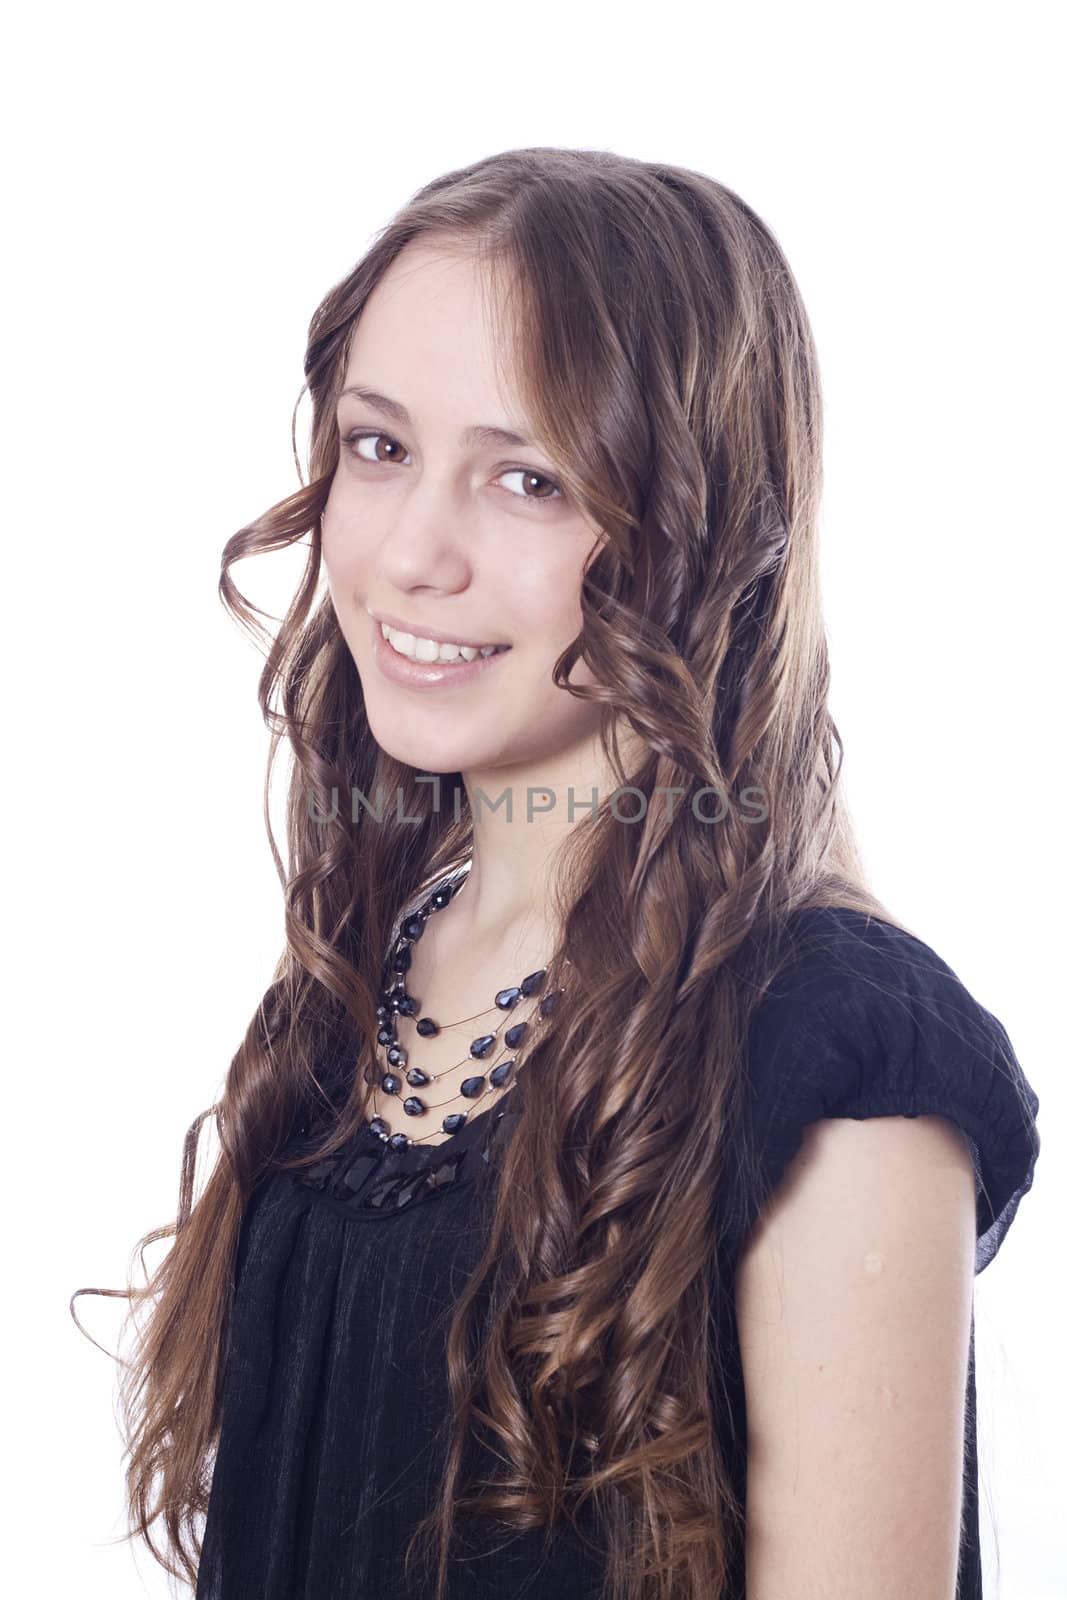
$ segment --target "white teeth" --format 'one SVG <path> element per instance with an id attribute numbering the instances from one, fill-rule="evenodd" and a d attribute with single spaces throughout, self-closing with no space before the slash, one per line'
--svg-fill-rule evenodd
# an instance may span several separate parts
<path id="1" fill-rule="evenodd" d="M 453 662 L 457 660 L 472 661 L 480 656 L 485 657 L 495 654 L 503 647 L 489 646 L 479 647 L 446 643 L 396 630 L 382 622 L 381 627 L 384 636 L 393 648 L 410 659 L 425 663 L 442 662 Z"/>

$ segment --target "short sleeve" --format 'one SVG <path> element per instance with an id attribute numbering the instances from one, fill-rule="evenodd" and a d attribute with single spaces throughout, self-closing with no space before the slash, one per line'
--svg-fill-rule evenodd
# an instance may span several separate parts
<path id="1" fill-rule="evenodd" d="M 939 1115 L 953 1122 L 968 1140 L 976 1175 L 976 1274 L 993 1259 L 1033 1178 L 1040 1145 L 1036 1122 L 1039 1103 L 1000 1021 L 979 1003 L 940 956 L 911 933 L 847 908 L 821 908 L 799 914 L 806 921 L 794 956 L 778 975 L 753 1015 L 747 1040 L 740 1129 L 756 1189 L 738 1211 L 751 1224 L 800 1146 L 805 1127 L 822 1118 Z"/>

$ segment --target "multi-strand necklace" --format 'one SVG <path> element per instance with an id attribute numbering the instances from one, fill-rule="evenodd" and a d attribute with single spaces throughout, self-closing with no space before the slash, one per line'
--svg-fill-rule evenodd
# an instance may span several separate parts
<path id="1" fill-rule="evenodd" d="M 419 1013 L 419 1002 L 407 993 L 405 978 L 411 964 L 413 945 L 421 938 L 428 916 L 447 907 L 457 890 L 455 874 L 442 880 L 418 908 L 402 919 L 399 931 L 386 962 L 384 983 L 376 1013 L 379 1023 L 377 1045 L 385 1060 L 376 1086 L 389 1096 L 400 1096 L 405 1085 L 399 1073 L 403 1072 L 408 1086 L 415 1089 L 436 1082 L 476 1060 L 484 1070 L 470 1074 L 461 1081 L 458 1095 L 441 1105 L 480 1099 L 486 1091 L 497 1096 L 514 1083 L 518 1051 L 530 1027 L 529 1018 L 510 1025 L 503 1033 L 502 1049 L 512 1054 L 490 1066 L 502 1023 L 475 1038 L 460 1061 L 441 1073 L 430 1074 L 409 1062 L 408 1051 L 397 1041 L 397 1019 L 414 1017 L 416 1034 L 425 1038 L 437 1036 L 444 1029 L 475 1021 L 495 1010 L 511 1013 L 526 999 L 537 996 L 545 982 L 547 967 L 530 973 L 518 983 L 497 992 L 493 1007 L 453 1023 L 440 1023 Z M 432 1133 L 420 1139 L 401 1131 L 393 1132 L 382 1115 L 374 1115 L 367 1124 L 391 1150 L 400 1151 L 435 1137 Z M 445 1114 L 439 1129 L 449 1136 L 465 1125 L 469 1113 L 462 1109 Z M 403 1113 L 412 1118 L 425 1116 L 430 1109 L 416 1093 L 403 1098 Z M 562 988 L 544 997 L 536 1010 L 546 1018 L 554 1010 Z"/>

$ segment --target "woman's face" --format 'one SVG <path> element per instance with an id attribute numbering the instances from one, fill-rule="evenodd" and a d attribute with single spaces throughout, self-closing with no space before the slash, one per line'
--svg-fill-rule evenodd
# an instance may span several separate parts
<path id="1" fill-rule="evenodd" d="M 595 703 L 579 701 L 551 683 L 551 665 L 580 630 L 580 574 L 599 534 L 561 490 L 555 468 L 494 373 L 494 346 L 482 303 L 483 284 L 475 264 L 421 244 L 406 248 L 368 298 L 354 335 L 343 385 L 376 392 L 378 400 L 344 393 L 337 414 L 340 455 L 323 518 L 323 557 L 336 616 L 361 680 L 371 729 L 378 743 L 398 760 L 423 771 L 472 773 L 548 761 L 595 738 L 601 713 Z M 424 639 L 509 646 L 506 652 L 471 665 L 415 664 L 392 650 L 375 618 L 393 619 Z M 484 437 L 488 428 L 519 434 L 525 445 Z M 591 683 L 585 662 L 578 661 L 572 681 Z"/>

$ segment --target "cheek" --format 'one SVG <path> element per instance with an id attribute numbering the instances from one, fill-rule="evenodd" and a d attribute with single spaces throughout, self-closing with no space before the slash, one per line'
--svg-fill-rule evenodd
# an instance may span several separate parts
<path id="1" fill-rule="evenodd" d="M 321 545 L 322 558 L 330 584 L 348 582 L 361 568 L 361 550 L 360 543 L 345 526 L 345 517 L 330 496 L 324 509 L 321 521 L 322 532 Z"/>
<path id="2" fill-rule="evenodd" d="M 582 625 L 581 593 L 583 568 L 588 558 L 588 545 L 583 542 L 561 554 L 557 560 L 513 563 L 507 574 L 507 583 L 511 593 L 520 600 L 524 631 L 532 629 L 561 648 L 578 634 Z"/>

